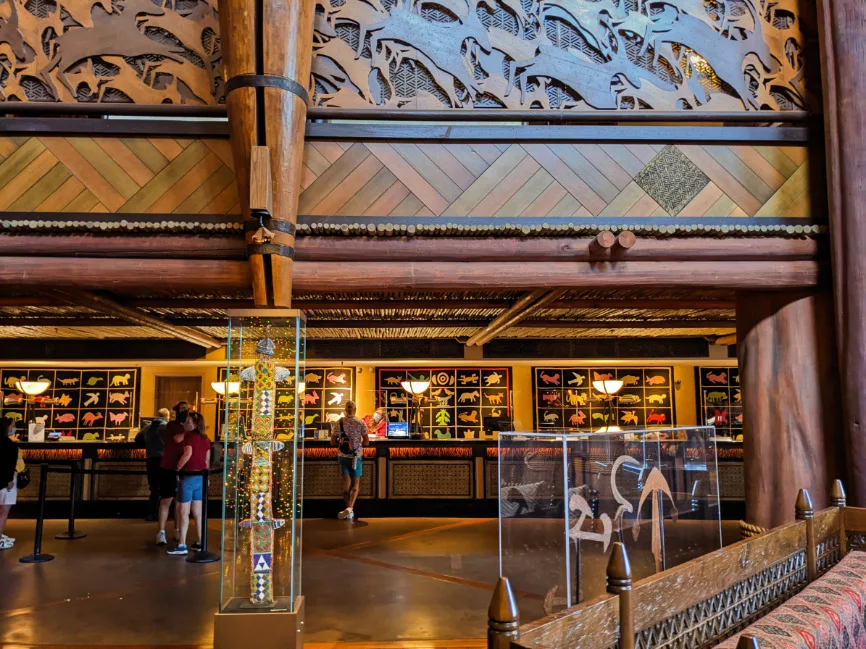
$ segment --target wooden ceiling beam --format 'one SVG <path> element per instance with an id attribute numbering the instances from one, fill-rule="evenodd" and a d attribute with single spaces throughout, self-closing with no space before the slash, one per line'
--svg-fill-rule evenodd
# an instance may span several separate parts
<path id="1" fill-rule="evenodd" d="M 722 329 L 735 327 L 735 320 L 711 320 L 689 319 L 663 320 L 584 320 L 578 321 L 541 319 L 518 321 L 499 331 L 516 328 L 533 329 L 579 329 L 598 328 L 605 329 L 702 328 Z M 359 320 L 311 320 L 306 323 L 309 329 L 341 329 L 345 330 L 368 329 L 443 328 L 477 328 L 482 324 L 475 320 L 397 320 L 393 319 Z M 123 318 L 41 317 L 15 318 L 0 318 L 0 327 L 65 327 L 88 328 L 145 326 Z M 205 319 L 174 319 L 165 321 L 174 327 L 227 327 L 227 319 Z M 717 339 L 716 344 L 734 344 L 720 343 Z"/>
<path id="2" fill-rule="evenodd" d="M 486 328 L 468 340 L 466 344 L 469 345 L 482 346 L 506 330 L 524 320 L 530 315 L 537 312 L 553 301 L 559 298 L 565 291 L 565 289 L 557 289 L 548 292 L 535 302 L 522 310 L 500 321 L 500 317 Z"/>
<path id="3" fill-rule="evenodd" d="M 776 290 L 817 286 L 821 277 L 829 277 L 829 263 L 810 261 L 667 262 L 624 261 L 588 263 L 564 262 L 368 262 L 298 262 L 295 266 L 294 288 L 296 292 L 335 293 L 396 291 L 417 292 L 464 290 L 518 290 L 592 288 L 672 288 Z M 17 290 L 40 288 L 73 287 L 89 290 L 130 291 L 138 290 L 199 291 L 239 290 L 250 286 L 250 267 L 246 262 L 184 259 L 104 259 L 0 257 L 0 286 L 13 287 Z"/>
<path id="4" fill-rule="evenodd" d="M 599 254 L 590 250 L 591 237 L 458 237 L 450 239 L 441 237 L 346 237 L 306 236 L 295 241 L 295 261 L 413 261 L 522 261 L 552 260 L 595 261 Z M 246 259 L 246 246 L 241 236 L 173 234 L 158 235 L 146 231 L 135 235 L 51 234 L 38 235 L 28 234 L 0 235 L 0 247 L 6 255 L 21 255 L 93 257 L 122 257 L 177 258 Z M 695 261 L 808 260 L 817 259 L 826 253 L 826 246 L 820 240 L 776 237 L 686 238 L 679 237 L 663 239 L 637 237 L 632 248 L 616 247 L 609 252 L 612 257 L 637 261 Z"/>
<path id="5" fill-rule="evenodd" d="M 222 346 L 221 341 L 187 326 L 174 325 L 162 319 L 135 309 L 129 308 L 107 298 L 80 290 L 52 290 L 48 293 L 59 302 L 75 306 L 82 306 L 110 317 L 118 317 L 135 325 L 151 328 L 176 338 L 201 346 L 214 349 Z"/>
<path id="6" fill-rule="evenodd" d="M 489 332 L 500 326 L 509 319 L 522 313 L 543 296 L 545 295 L 546 291 L 542 289 L 536 289 L 518 299 L 514 304 L 488 324 L 467 340 L 466 345 L 471 346 L 477 344 L 478 340 Z"/>

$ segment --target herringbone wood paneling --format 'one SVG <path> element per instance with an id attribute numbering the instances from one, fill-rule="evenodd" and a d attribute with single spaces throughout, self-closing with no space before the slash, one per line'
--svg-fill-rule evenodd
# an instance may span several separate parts
<path id="1" fill-rule="evenodd" d="M 306 215 L 402 217 L 417 216 L 489 217 L 602 216 L 812 216 L 807 155 L 805 147 L 677 145 L 511 144 L 414 144 L 312 142 L 306 144 L 299 212 Z M 22 212 L 91 212 L 176 214 L 238 214 L 239 206 L 229 142 L 215 139 L 44 137 L 0 137 L 0 210 Z"/>

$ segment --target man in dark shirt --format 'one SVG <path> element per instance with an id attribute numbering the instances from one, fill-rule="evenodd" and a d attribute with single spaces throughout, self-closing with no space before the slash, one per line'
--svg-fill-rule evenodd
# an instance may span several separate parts
<path id="1" fill-rule="evenodd" d="M 184 425 L 189 413 L 190 407 L 187 402 L 182 401 L 174 406 L 175 418 L 166 425 L 164 433 L 165 446 L 161 460 L 159 475 L 159 500 L 158 521 L 159 527 L 156 541 L 157 545 L 166 545 L 165 528 L 169 513 L 172 500 L 177 496 L 177 465 L 183 453 Z M 177 532 L 177 524 L 175 524 L 175 532 Z"/>
<path id="2" fill-rule="evenodd" d="M 158 411 L 158 416 L 152 420 L 150 424 L 136 435 L 135 442 L 146 447 L 146 462 L 147 478 L 150 491 L 148 514 L 146 520 L 151 521 L 156 521 L 160 497 L 159 482 L 159 472 L 165 445 L 165 431 L 170 413 L 168 409 L 163 408 Z"/>

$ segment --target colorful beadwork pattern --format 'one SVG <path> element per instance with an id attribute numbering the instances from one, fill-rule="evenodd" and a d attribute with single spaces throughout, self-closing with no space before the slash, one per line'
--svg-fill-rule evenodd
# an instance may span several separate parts
<path id="1" fill-rule="evenodd" d="M 747 628 L 744 633 L 757 637 L 761 649 L 861 649 L 866 647 L 866 623 L 864 619 L 864 606 L 866 602 L 866 552 L 851 552 L 838 564 L 818 580 L 782 605 Z M 739 634 L 719 645 L 716 649 L 736 649 Z"/>
<path id="2" fill-rule="evenodd" d="M 251 456 L 252 464 L 250 475 L 250 519 L 243 521 L 240 527 L 250 529 L 251 547 L 251 603 L 258 606 L 271 606 L 275 603 L 273 583 L 273 565 L 274 531 L 285 524 L 284 519 L 273 519 L 272 514 L 272 454 L 282 450 L 285 443 L 274 441 L 274 401 L 277 368 L 273 358 L 275 346 L 267 334 L 257 345 L 254 377 L 253 412 L 251 431 L 251 440 L 244 444 L 243 451 Z"/>

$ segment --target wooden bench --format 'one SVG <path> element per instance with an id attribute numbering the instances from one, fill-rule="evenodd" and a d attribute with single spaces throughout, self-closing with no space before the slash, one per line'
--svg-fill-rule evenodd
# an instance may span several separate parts
<path id="1" fill-rule="evenodd" d="M 740 632 L 784 603 L 837 564 L 852 549 L 866 549 L 866 509 L 846 508 L 844 489 L 837 480 L 831 494 L 831 507 L 815 513 L 808 493 L 803 489 L 798 496 L 795 521 L 633 583 L 625 545 L 614 543 L 607 569 L 607 593 L 566 610 L 520 626 L 518 609 L 507 578 L 499 578 L 489 609 L 488 642 L 490 649 L 701 649 L 713 647 Z M 739 649 L 759 646 L 746 632 L 738 645 Z"/>

